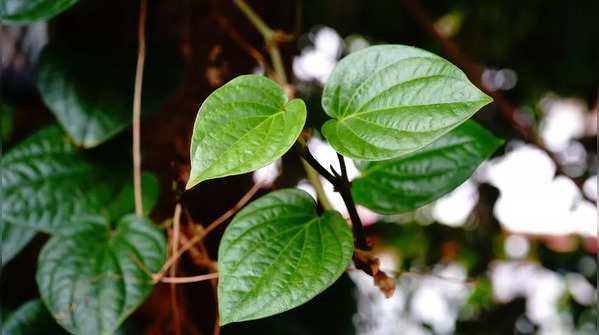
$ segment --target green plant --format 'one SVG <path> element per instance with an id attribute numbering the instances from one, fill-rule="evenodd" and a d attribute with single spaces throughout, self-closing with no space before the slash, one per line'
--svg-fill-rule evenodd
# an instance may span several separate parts
<path id="1" fill-rule="evenodd" d="M 461 70 L 439 56 L 417 48 L 400 45 L 379 45 L 353 53 L 338 62 L 323 92 L 322 107 L 331 118 L 322 127 L 320 132 L 338 153 L 340 171 L 325 168 L 312 156 L 302 135 L 308 110 L 301 99 L 290 100 L 284 88 L 286 80 L 275 41 L 267 41 L 279 83 L 258 75 L 239 76 L 213 92 L 200 107 L 191 137 L 189 189 L 207 180 L 250 172 L 274 162 L 292 148 L 302 158 L 324 213 L 306 192 L 293 189 L 278 190 L 257 199 L 237 213 L 225 231 L 218 252 L 218 300 L 221 325 L 275 315 L 307 302 L 335 282 L 353 259 L 357 267 L 375 276 L 379 269 L 373 269 L 360 219 L 354 202 L 386 215 L 411 211 L 441 197 L 469 178 L 479 164 L 503 143 L 469 118 L 492 100 L 472 84 Z M 52 235 L 38 257 L 37 280 L 42 302 L 61 326 L 73 334 L 111 334 L 141 304 L 179 255 L 194 244 L 180 250 L 166 261 L 166 240 L 160 228 L 146 218 L 159 197 L 156 177 L 147 173 L 142 175 L 142 188 L 125 181 L 132 179 L 124 159 L 116 159 L 112 150 L 108 159 L 102 145 L 132 124 L 128 111 L 142 103 L 152 109 L 175 87 L 178 76 L 168 69 L 168 63 L 148 64 L 149 83 L 143 93 L 137 90 L 135 104 L 127 78 L 133 78 L 133 64 L 101 53 L 102 47 L 77 51 L 94 56 L 91 67 L 76 62 L 82 58 L 64 47 L 49 44 L 38 59 L 38 84 L 42 98 L 60 123 L 41 130 L 10 150 L 0 161 L 2 204 L 2 259 L 6 263 L 39 231 Z M 321 189 L 318 173 L 335 186 L 346 204 L 352 226 L 336 211 L 331 209 Z M 76 2 L 66 2 L 48 12 L 24 11 L 11 17 L 18 22 L 50 17 Z M 277 37 L 241 0 L 238 4 L 269 39 Z M 362 175 L 352 182 L 348 178 L 345 158 L 361 161 Z M 39 302 L 31 302 L 18 312 L 46 320 Z"/>
<path id="2" fill-rule="evenodd" d="M 420 49 L 399 45 L 381 45 L 358 51 L 341 60 L 333 72 L 324 90 L 322 101 L 325 111 L 334 118 L 323 124 L 322 133 L 338 152 L 349 158 L 369 161 L 354 185 L 346 179 L 344 156 L 339 155 L 342 171 L 327 170 L 312 157 L 303 139 L 299 137 L 306 115 L 305 105 L 299 98 L 289 102 L 283 89 L 267 78 L 251 75 L 238 77 L 213 92 L 201 106 L 195 123 L 191 149 L 192 168 L 188 188 L 208 179 L 249 172 L 273 162 L 289 149 L 297 139 L 296 152 L 340 191 L 352 217 L 355 248 L 368 250 L 353 200 L 381 214 L 403 213 L 432 202 L 464 182 L 481 162 L 503 143 L 468 117 L 492 100 L 471 84 L 460 70 L 442 58 Z M 349 264 L 354 247 L 349 228 L 336 211 L 327 211 L 319 217 L 308 195 L 298 190 L 281 190 L 258 199 L 236 215 L 225 232 L 219 248 L 219 304 L 221 324 L 258 318 L 276 314 L 304 303 L 332 284 Z"/>

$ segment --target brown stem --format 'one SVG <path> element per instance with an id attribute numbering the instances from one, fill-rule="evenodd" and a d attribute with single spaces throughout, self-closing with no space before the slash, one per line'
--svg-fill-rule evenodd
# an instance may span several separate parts
<path id="1" fill-rule="evenodd" d="M 240 201 L 229 210 L 214 221 L 205 229 L 203 233 L 198 234 L 193 237 L 189 241 L 167 260 L 158 274 L 152 275 L 154 283 L 160 281 L 166 272 L 178 259 L 178 258 L 206 236 L 210 232 L 233 215 L 249 201 L 255 193 L 259 190 L 260 186 L 259 184 L 255 184 L 240 200 Z"/>
<path id="2" fill-rule="evenodd" d="M 185 277 L 164 277 L 160 279 L 160 282 L 166 283 L 177 284 L 191 283 L 209 280 L 218 278 L 218 273 L 210 273 L 208 274 Z"/>
<path id="3" fill-rule="evenodd" d="M 270 66 L 266 61 L 263 55 L 255 48 L 250 44 L 243 39 L 224 16 L 217 12 L 215 17 L 217 21 L 223 30 L 228 33 L 231 38 L 252 57 L 260 64 L 263 66 L 266 72 L 269 76 L 273 76 L 273 70 Z"/>
<path id="4" fill-rule="evenodd" d="M 173 225 L 172 242 L 171 240 L 172 248 L 172 255 L 176 254 L 178 249 L 179 243 L 181 214 L 182 208 L 181 204 L 177 203 L 174 214 L 173 219 Z M 177 289 L 175 283 L 171 283 L 170 288 L 171 302 L 173 313 L 173 322 L 176 335 L 181 335 L 180 319 L 180 315 L 179 310 L 177 304 Z M 177 266 L 177 262 L 174 262 L 173 266 L 170 269 L 170 277 L 176 277 Z"/>
<path id="5" fill-rule="evenodd" d="M 141 101 L 141 97 L 145 57 L 146 51 L 145 36 L 145 32 L 147 5 L 147 0 L 141 0 L 139 16 L 138 35 L 138 52 L 134 91 L 133 112 L 133 164 L 134 186 L 135 210 L 138 217 L 143 215 L 141 175 L 141 153 L 140 144 L 141 140 L 140 129 Z"/>

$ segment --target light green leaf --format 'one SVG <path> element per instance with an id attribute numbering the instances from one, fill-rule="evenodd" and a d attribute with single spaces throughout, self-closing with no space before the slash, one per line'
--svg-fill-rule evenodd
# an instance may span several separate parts
<path id="1" fill-rule="evenodd" d="M 482 107 L 493 100 L 473 85 L 462 71 L 441 57 L 417 48 L 400 45 L 382 45 L 363 49 L 347 56 L 338 63 L 328 81 L 323 93 L 322 105 L 327 114 L 334 118 L 323 125 L 322 133 L 334 148 L 342 154 L 353 159 L 371 160 L 382 160 L 396 158 L 424 147 L 466 120 Z"/>
<path id="2" fill-rule="evenodd" d="M 350 227 L 337 211 L 326 211 L 322 216 L 318 216 L 314 202 L 308 194 L 300 190 L 286 189 L 269 193 L 250 204 L 237 214 L 226 230 L 220 243 L 218 258 L 219 275 L 218 296 L 221 326 L 228 323 L 261 318 L 280 313 L 305 303 L 334 283 L 344 271 L 350 261 L 353 251 L 353 239 Z"/>
<path id="3" fill-rule="evenodd" d="M 37 66 L 37 82 L 43 100 L 62 126 L 78 145 L 88 148 L 96 146 L 114 136 L 132 124 L 132 112 L 136 59 L 134 49 L 115 49 L 113 45 L 98 45 L 90 46 L 83 44 L 75 48 L 68 44 L 50 44 L 40 53 Z M 148 57 L 144 71 L 144 78 L 142 98 L 142 112 L 146 114 L 154 111 L 177 86 L 180 76 L 177 55 L 168 55 L 154 52 L 151 46 L 148 50 Z"/>
<path id="4" fill-rule="evenodd" d="M 25 303 L 17 310 L 8 317 L 1 327 L 2 335 L 42 335 L 51 334 L 53 335 L 65 333 L 56 323 L 45 307 L 39 299 L 35 299 Z"/>
<path id="5" fill-rule="evenodd" d="M 153 288 L 149 277 L 138 262 L 154 273 L 159 271 L 166 259 L 166 241 L 158 226 L 144 219 L 131 214 L 122 218 L 112 231 L 104 217 L 84 217 L 64 235 L 56 235 L 47 242 L 40 254 L 37 275 L 37 280 L 41 298 L 60 325 L 72 333 L 89 335 L 113 333 L 122 322 L 147 298 Z"/>
<path id="6" fill-rule="evenodd" d="M 0 0 L 0 4 L 1 8 L 0 12 L 2 17 L 3 23 L 22 24 L 27 24 L 52 18 L 77 3 L 79 0 Z"/>
<path id="7" fill-rule="evenodd" d="M 132 194 L 130 199 L 125 199 L 131 188 L 132 179 L 129 167 L 113 165 L 94 158 L 92 153 L 80 151 L 58 126 L 51 126 L 36 133 L 11 150 L 0 159 L 0 172 L 2 201 L 0 205 L 3 222 L 49 233 L 57 233 L 66 226 L 73 224 L 73 219 L 88 214 L 119 217 L 123 214 L 132 212 L 134 208 Z M 147 175 L 142 179 L 146 209 L 150 211 L 157 198 L 156 179 Z M 19 241 L 14 237 L 15 244 Z"/>
<path id="8" fill-rule="evenodd" d="M 0 219 L 0 228 L 1 238 L 0 242 L 1 260 L 2 264 L 6 264 L 23 249 L 36 234 L 36 230 L 31 228 L 11 224 Z"/>
<path id="9" fill-rule="evenodd" d="M 303 100 L 295 99 L 289 102 L 285 91 L 273 81 L 263 76 L 251 75 L 243 75 L 232 80 L 212 93 L 201 106 L 195 122 L 191 145 L 191 174 L 187 185 L 188 189 L 204 180 L 250 172 L 268 165 L 284 154 L 293 144 L 300 134 L 306 119 L 306 108 Z"/>
<path id="10" fill-rule="evenodd" d="M 431 144 L 420 150 L 401 158 L 387 161 L 371 162 L 362 171 L 362 176 L 353 180 L 352 195 L 357 203 L 381 214 L 394 214 L 413 210 L 437 199 L 455 189 L 473 174 L 477 167 L 497 149 L 504 142 L 473 121 L 467 121 Z"/>

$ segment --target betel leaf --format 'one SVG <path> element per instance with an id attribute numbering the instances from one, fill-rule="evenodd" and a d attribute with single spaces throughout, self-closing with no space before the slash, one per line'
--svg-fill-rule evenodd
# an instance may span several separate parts
<path id="1" fill-rule="evenodd" d="M 2 325 L 1 330 L 3 335 L 28 335 L 63 334 L 65 333 L 56 323 L 41 301 L 38 298 L 27 302 L 21 306 L 15 312 L 8 316 L 8 317 Z"/>
<path id="2" fill-rule="evenodd" d="M 69 8 L 78 2 L 78 0 L 0 0 L 0 4 L 3 23 L 26 24 L 49 19 L 55 16 Z"/>
<path id="3" fill-rule="evenodd" d="M 289 102 L 285 91 L 273 81 L 263 76 L 251 75 L 243 75 L 232 80 L 212 93 L 201 106 L 195 122 L 191 144 L 191 173 L 187 185 L 188 189 L 204 180 L 249 172 L 268 165 L 284 154 L 293 144 L 300 134 L 306 119 L 306 108 L 303 100 L 295 99 Z"/>
<path id="4" fill-rule="evenodd" d="M 0 257 L 2 264 L 6 264 L 8 262 L 22 250 L 36 234 L 36 230 L 31 228 L 11 224 L 0 219 L 0 231 L 1 235 L 0 244 Z"/>
<path id="5" fill-rule="evenodd" d="M 134 208 L 132 192 L 127 191 L 131 188 L 132 179 L 129 167 L 102 162 L 89 152 L 82 152 L 58 126 L 54 125 L 37 132 L 12 149 L 0 159 L 0 172 L 2 201 L 0 205 L 3 214 L 0 221 L 49 233 L 57 233 L 66 226 L 73 224 L 73 218 L 88 214 L 101 214 L 114 219 L 126 213 L 132 212 Z M 142 180 L 144 203 L 145 209 L 149 211 L 156 202 L 158 192 L 156 178 L 144 172 Z M 125 199 L 128 193 L 132 195 L 130 199 Z"/>
<path id="6" fill-rule="evenodd" d="M 108 205 L 109 218 L 116 220 L 122 216 L 129 213 L 134 212 L 135 208 L 133 183 L 129 181 Z M 159 193 L 159 183 L 158 179 L 154 174 L 147 172 L 142 172 L 141 178 L 142 190 L 142 199 L 143 215 L 148 216 L 158 201 Z"/>
<path id="7" fill-rule="evenodd" d="M 420 150 L 398 159 L 376 162 L 369 162 L 362 171 L 362 175 L 358 178 L 353 180 L 352 195 L 357 203 L 381 214 L 393 214 L 413 210 L 437 199 L 456 188 L 472 175 L 478 166 L 496 150 L 504 142 L 473 121 L 467 121 L 431 144 Z"/>
<path id="8" fill-rule="evenodd" d="M 71 218 L 87 213 L 95 213 L 105 206 L 121 188 L 120 184 L 125 180 L 126 173 L 109 169 L 87 158 L 57 126 L 51 126 L 36 133 L 8 152 L 0 161 L 0 175 L 2 182 L 0 189 L 3 197 L 1 205 L 3 221 L 51 233 L 57 232 L 65 225 L 70 224 Z"/>
<path id="9" fill-rule="evenodd" d="M 56 117 L 58 121 L 74 140 L 76 144 L 87 148 L 96 146 L 114 136 L 132 124 L 132 111 L 136 63 L 135 50 L 131 48 L 120 48 L 100 43 L 96 45 L 82 44 L 73 49 L 72 44 L 56 43 L 45 47 L 39 55 L 37 66 L 37 83 L 44 102 Z M 178 55 L 161 52 L 165 48 L 154 48 L 150 45 L 144 71 L 142 97 L 142 113 L 147 114 L 157 109 L 177 86 L 180 75 Z"/>
<path id="10" fill-rule="evenodd" d="M 318 216 L 313 198 L 302 190 L 286 189 L 273 192 L 254 201 L 238 213 L 227 228 L 220 243 L 218 255 L 219 278 L 218 289 L 218 300 L 221 325 L 233 322 L 256 319 L 280 313 L 305 303 L 334 283 L 344 271 L 350 261 L 353 251 L 353 241 L 351 229 L 341 215 L 335 211 L 326 211 L 322 216 Z"/>
<path id="11" fill-rule="evenodd" d="M 472 84 L 461 70 L 439 56 L 417 48 L 400 45 L 382 45 L 366 48 L 351 54 L 341 60 L 336 66 L 327 83 L 323 93 L 322 105 L 326 113 L 333 118 L 325 123 L 322 128 L 323 135 L 338 152 L 353 159 L 372 160 L 384 160 L 398 157 L 424 147 L 463 122 L 492 100 Z"/>
<path id="12" fill-rule="evenodd" d="M 119 220 L 113 231 L 104 217 L 84 217 L 65 234 L 53 236 L 45 245 L 40 253 L 37 274 L 37 281 L 41 298 L 59 324 L 71 333 L 91 335 L 100 334 L 111 334 L 147 297 L 153 289 L 151 279 L 141 266 L 154 273 L 159 271 L 166 259 L 166 240 L 157 226 L 143 218 L 133 215 L 128 215 Z"/>

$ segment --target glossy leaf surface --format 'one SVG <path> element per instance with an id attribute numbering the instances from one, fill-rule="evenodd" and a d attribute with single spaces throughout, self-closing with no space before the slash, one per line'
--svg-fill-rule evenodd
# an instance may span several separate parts
<path id="1" fill-rule="evenodd" d="M 426 147 L 420 150 L 401 158 L 392 160 L 368 163 L 362 171 L 361 177 L 353 180 L 352 195 L 357 203 L 381 214 L 394 214 L 413 210 L 437 199 L 455 189 L 473 174 L 477 167 L 497 149 L 504 142 L 473 121 L 467 121 Z"/>
<path id="2" fill-rule="evenodd" d="M 131 173 L 128 167 L 109 164 L 96 159 L 91 153 L 79 150 L 68 136 L 58 126 L 51 126 L 37 132 L 6 153 L 0 161 L 0 170 L 2 202 L 0 205 L 3 222 L 49 233 L 57 233 L 66 226 L 73 224 L 73 220 L 83 215 L 104 215 L 113 219 L 117 219 L 124 214 L 132 212 L 134 208 Z M 158 186 L 156 178 L 145 172 L 142 177 L 144 208 L 149 212 L 156 203 L 158 195 Z M 13 243 L 17 243 L 17 237 L 22 235 L 9 233 L 14 238 Z"/>
<path id="3" fill-rule="evenodd" d="M 2 19 L 4 23 L 26 24 L 49 19 L 57 15 L 77 3 L 79 0 L 0 0 Z"/>
<path id="4" fill-rule="evenodd" d="M 322 128 L 322 133 L 336 150 L 347 157 L 364 160 L 383 160 L 396 158 L 424 147 L 463 122 L 492 100 L 472 84 L 461 70 L 439 56 L 417 48 L 400 45 L 381 45 L 367 48 L 348 55 L 337 64 L 327 83 L 323 93 L 322 105 L 326 113 L 333 118 L 325 123 Z"/>
<path id="5" fill-rule="evenodd" d="M 8 152 L 0 162 L 1 189 L 3 196 L 1 207 L 3 215 L 2 220 L 14 224 L 25 226 L 49 233 L 57 232 L 64 226 L 69 224 L 72 218 L 85 214 L 96 213 L 112 200 L 113 196 L 118 193 L 127 174 L 123 171 L 115 171 L 89 159 L 77 149 L 74 144 L 58 126 L 51 126 L 36 133 Z"/>
<path id="6" fill-rule="evenodd" d="M 136 60 L 134 49 L 126 48 L 116 48 L 110 45 L 82 46 L 73 49 L 69 44 L 51 44 L 44 48 L 39 56 L 37 67 L 38 86 L 44 102 L 56 117 L 58 121 L 74 140 L 76 144 L 87 148 L 96 146 L 114 136 L 132 124 L 132 111 Z M 144 71 L 144 79 L 142 95 L 142 111 L 145 115 L 155 110 L 176 87 L 180 76 L 177 55 L 167 55 L 159 54 L 149 47 L 148 59 Z"/>
<path id="7" fill-rule="evenodd" d="M 129 215 L 122 218 L 113 231 L 103 217 L 89 217 L 81 218 L 77 225 L 73 225 L 65 234 L 52 237 L 43 248 L 40 254 L 37 275 L 37 281 L 42 299 L 59 324 L 73 334 L 111 334 L 145 299 L 152 291 L 151 279 L 142 268 L 138 262 L 154 273 L 159 271 L 166 259 L 166 242 L 162 233 L 155 224 L 134 215 Z"/>
<path id="8" fill-rule="evenodd" d="M 0 232 L 1 236 L 0 245 L 0 253 L 2 264 L 6 264 L 23 249 L 36 234 L 36 230 L 31 228 L 11 224 L 0 219 Z"/>
<path id="9" fill-rule="evenodd" d="M 27 335 L 66 334 L 56 323 L 41 301 L 38 298 L 25 303 L 21 306 L 15 312 L 10 315 L 2 325 L 1 329 L 3 335 Z"/>
<path id="10" fill-rule="evenodd" d="M 305 303 L 334 283 L 347 267 L 353 252 L 353 239 L 350 227 L 338 212 L 328 211 L 318 217 L 313 199 L 304 191 L 287 189 L 273 192 L 254 201 L 237 214 L 226 230 L 220 244 L 218 257 L 219 267 L 219 278 L 218 295 L 221 324 L 260 318 L 280 313 Z"/>
<path id="11" fill-rule="evenodd" d="M 201 106 L 195 122 L 190 153 L 192 167 L 187 189 L 205 180 L 250 172 L 271 163 L 288 151 L 300 134 L 306 119 L 306 108 L 303 100 L 295 99 L 289 102 L 285 91 L 273 81 L 263 76 L 251 75 L 243 75 L 232 80 L 212 93 Z"/>

